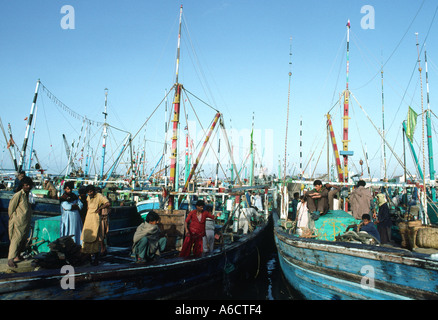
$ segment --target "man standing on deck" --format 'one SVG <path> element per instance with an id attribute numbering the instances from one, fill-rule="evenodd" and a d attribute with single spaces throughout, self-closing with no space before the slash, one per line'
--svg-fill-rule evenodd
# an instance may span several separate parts
<path id="1" fill-rule="evenodd" d="M 45 180 L 44 178 L 44 184 L 43 186 L 44 190 L 48 190 L 49 192 L 49 198 L 54 199 L 58 199 L 57 190 L 53 184 L 50 180 L 51 179 L 46 178 Z"/>
<path id="2" fill-rule="evenodd" d="M 309 212 L 314 215 L 314 220 L 316 220 L 320 215 L 325 214 L 328 210 L 328 191 L 325 187 L 324 189 L 321 180 L 315 180 L 313 184 L 314 185 L 314 189 L 306 192 L 305 197 L 306 197 L 307 205 Z"/>
<path id="3" fill-rule="evenodd" d="M 29 200 L 29 195 L 30 191 L 33 186 L 33 180 L 29 177 L 25 176 L 20 180 L 21 190 L 17 191 L 10 201 L 8 209 L 9 220 L 8 227 L 10 243 L 8 257 L 8 267 L 15 268 L 17 267 L 16 262 L 20 261 L 20 253 L 24 251 L 29 234 L 31 225 L 32 209 Z"/>
<path id="4" fill-rule="evenodd" d="M 214 220 L 215 218 L 212 214 L 205 210 L 204 209 L 205 204 L 203 200 L 198 200 L 196 204 L 196 210 L 191 211 L 188 215 L 184 223 L 185 233 L 185 237 L 182 248 L 180 254 L 181 257 L 188 257 L 191 252 L 193 246 L 193 253 L 195 257 L 201 257 L 203 250 L 203 238 L 206 234 L 205 227 L 206 222 L 206 218 L 208 217 Z"/>
<path id="5" fill-rule="evenodd" d="M 89 185 L 87 188 L 87 211 L 81 237 L 82 243 L 82 252 L 90 255 L 92 265 L 98 265 L 98 257 L 102 247 L 102 243 L 104 239 L 103 229 L 101 226 L 101 216 L 103 210 L 110 207 L 110 203 L 108 199 L 100 193 L 97 193 L 95 186 Z"/>
<path id="6" fill-rule="evenodd" d="M 338 210 L 338 206 L 335 206 L 334 204 L 335 200 L 334 202 L 335 195 L 340 191 L 340 186 L 338 186 L 327 183 L 325 186 L 325 187 L 328 191 L 328 202 L 329 210 Z"/>
<path id="7" fill-rule="evenodd" d="M 350 196 L 350 203 L 352 214 L 355 219 L 361 220 L 364 213 L 365 214 L 370 214 L 370 204 L 373 198 L 369 189 L 365 188 L 366 184 L 365 180 L 360 180 L 357 184 L 357 186 L 352 192 Z"/>
<path id="8" fill-rule="evenodd" d="M 24 171 L 20 171 L 17 175 L 17 176 L 14 183 L 13 191 L 16 192 L 20 191 L 21 187 L 22 187 L 21 182 L 22 180 L 26 175 Z"/>

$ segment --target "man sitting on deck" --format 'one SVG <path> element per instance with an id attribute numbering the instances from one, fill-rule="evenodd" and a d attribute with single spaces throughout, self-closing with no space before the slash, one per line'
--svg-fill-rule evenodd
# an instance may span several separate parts
<path id="1" fill-rule="evenodd" d="M 328 209 L 328 191 L 325 187 L 324 189 L 321 180 L 315 180 L 313 184 L 314 185 L 314 189 L 307 192 L 305 195 L 309 212 L 313 215 L 313 219 L 316 220 L 321 215 L 327 213 Z"/>
<path id="2" fill-rule="evenodd" d="M 380 244 L 380 236 L 378 231 L 373 222 L 371 222 L 371 216 L 368 214 L 363 214 L 362 217 L 362 222 L 359 227 L 360 227 L 360 231 L 364 231 L 366 232 L 378 240 Z"/>
<path id="3" fill-rule="evenodd" d="M 150 260 L 154 258 L 157 253 L 161 253 L 165 249 L 167 241 L 166 237 L 162 236 L 162 234 L 158 224 L 160 221 L 160 217 L 155 211 L 150 211 L 147 216 L 144 223 L 140 224 L 137 228 L 133 238 L 133 244 L 132 251 L 136 258 L 136 262 L 142 262 Z"/>

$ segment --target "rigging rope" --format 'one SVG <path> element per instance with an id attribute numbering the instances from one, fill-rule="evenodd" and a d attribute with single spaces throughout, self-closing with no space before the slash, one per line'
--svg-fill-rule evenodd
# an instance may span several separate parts
<path id="1" fill-rule="evenodd" d="M 376 76 L 380 74 L 381 68 L 383 68 L 389 61 L 393 56 L 398 49 L 401 44 L 403 40 L 406 36 L 417 17 L 423 6 L 426 0 L 423 0 L 420 6 L 411 22 L 400 40 L 388 58 L 385 62 L 385 63 L 380 66 L 378 72 L 367 82 L 363 85 L 354 89 L 354 90 L 358 90 L 366 86 L 371 82 L 373 81 Z M 433 20 L 436 17 L 434 16 Z"/>
<path id="2" fill-rule="evenodd" d="M 365 111 L 361 105 L 358 101 L 356 97 L 351 93 L 350 93 L 356 101 L 357 102 L 359 106 L 366 116 L 383 140 L 387 145 L 394 156 L 402 167 L 403 168 L 407 170 L 407 174 L 412 177 L 412 176 L 403 163 L 392 148 L 389 144 L 384 138 L 381 133 L 372 121 L 368 114 Z"/>
<path id="3" fill-rule="evenodd" d="M 103 125 L 103 123 L 101 122 L 91 120 L 86 117 L 81 115 L 74 111 L 66 105 L 60 100 L 51 92 L 40 82 L 40 86 L 41 85 L 43 90 L 46 94 L 54 103 L 65 111 L 66 111 L 72 116 L 77 119 L 80 119 L 86 121 L 91 125 Z"/>

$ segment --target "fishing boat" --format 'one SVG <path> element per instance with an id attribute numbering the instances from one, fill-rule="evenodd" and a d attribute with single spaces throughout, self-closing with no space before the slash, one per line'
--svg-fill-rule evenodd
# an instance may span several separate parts
<path id="1" fill-rule="evenodd" d="M 296 234 L 291 234 L 290 229 L 285 228 L 277 214 L 273 214 L 274 218 L 274 234 L 281 268 L 285 277 L 290 285 L 300 292 L 308 300 L 318 300 L 371 299 L 375 300 L 438 299 L 437 281 L 438 277 L 438 254 L 419 253 L 405 249 L 392 247 L 369 245 L 357 241 L 357 243 L 325 240 L 301 237 Z M 342 211 L 329 213 L 317 219 L 320 224 L 330 225 L 345 230 L 348 226 L 341 223 L 347 213 Z"/>
<path id="2" fill-rule="evenodd" d="M 266 240 L 272 231 L 263 223 L 246 236 L 225 236 L 224 242 L 213 252 L 198 258 L 180 258 L 175 252 L 163 253 L 159 260 L 145 264 L 135 263 L 129 255 L 129 250 L 111 250 L 98 267 L 89 266 L 77 267 L 64 270 L 73 270 L 73 273 L 67 273 L 62 269 L 46 270 L 0 275 L 0 299 L 63 299 L 140 299 L 174 299 L 180 297 L 186 297 L 191 292 L 195 292 L 211 284 L 224 283 L 224 288 L 231 286 L 229 282 L 234 277 L 255 275 Z M 62 283 L 70 283 L 73 288 L 66 290 Z"/>
<path id="3" fill-rule="evenodd" d="M 403 221 L 393 229 L 405 244 L 382 244 L 367 232 L 349 231 L 349 227 L 357 225 L 362 221 L 356 219 L 348 212 L 347 199 L 350 190 L 355 184 L 348 179 L 348 158 L 354 154 L 348 150 L 348 118 L 349 101 L 350 93 L 348 88 L 349 52 L 349 34 L 350 22 L 347 26 L 347 87 L 344 93 L 344 113 L 343 150 L 338 153 L 329 115 L 326 120 L 331 137 L 338 170 L 338 185 L 342 187 L 340 196 L 344 199 L 343 210 L 331 210 L 309 218 L 315 225 L 308 228 L 298 228 L 296 222 L 288 219 L 291 198 L 294 193 L 312 185 L 313 181 L 298 180 L 289 182 L 285 177 L 278 184 L 279 196 L 273 216 L 274 224 L 274 236 L 281 268 L 287 282 L 302 294 L 305 299 L 314 300 L 421 300 L 438 299 L 438 226 L 428 223 L 437 212 L 432 210 L 427 214 L 426 208 L 434 208 L 422 204 L 420 214 L 413 220 Z M 431 241 L 427 244 L 419 244 L 420 234 Z M 389 188 L 398 186 L 383 182 L 379 187 Z M 344 157 L 344 168 L 342 168 L 339 154 Z M 405 184 L 401 185 L 406 188 L 416 186 Z M 423 193 L 421 199 L 425 199 L 427 193 Z"/>
<path id="4" fill-rule="evenodd" d="M 97 266 L 92 266 L 87 262 L 82 261 L 77 249 L 72 245 L 67 245 L 69 238 L 59 238 L 49 244 L 50 252 L 30 257 L 27 271 L 13 273 L 7 272 L 0 274 L 0 299 L 155 299 L 166 299 L 184 297 L 212 283 L 223 283 L 225 290 L 230 287 L 235 277 L 248 277 L 257 273 L 263 251 L 268 243 L 267 239 L 272 236 L 272 220 L 270 216 L 270 186 L 251 186 L 243 187 L 238 174 L 235 180 L 238 185 L 234 188 L 208 188 L 202 192 L 193 187 L 196 183 L 195 174 L 214 129 L 220 126 L 226 142 L 226 134 L 222 114 L 217 111 L 196 159 L 185 177 L 181 187 L 178 166 L 178 145 L 179 117 L 181 94 L 185 89 L 178 81 L 178 73 L 181 31 L 182 5 L 180 9 L 177 57 L 177 62 L 173 121 L 172 147 L 170 159 L 170 173 L 169 184 L 158 190 L 151 188 L 130 192 L 134 195 L 151 198 L 144 204 L 153 205 L 158 195 L 160 209 L 152 208 L 161 217 L 160 228 L 167 237 L 167 247 L 155 261 L 140 264 L 131 256 L 132 234 L 122 235 L 128 244 L 121 246 L 108 244 L 108 253 Z M 184 222 L 192 201 L 204 199 L 217 217 L 215 229 L 217 237 L 214 250 L 197 257 L 180 257 L 179 253 L 184 237 Z M 254 189 L 264 189 L 264 206 L 262 211 L 250 208 L 248 192 Z M 151 207 L 142 212 L 141 201 L 138 201 L 134 216 L 139 217 L 149 211 Z M 245 220 L 248 231 L 240 225 L 240 220 Z M 66 248 L 71 248 L 72 256 L 63 251 Z M 239 172 L 232 160 L 234 172 Z M 60 242 L 59 249 L 52 249 Z"/>

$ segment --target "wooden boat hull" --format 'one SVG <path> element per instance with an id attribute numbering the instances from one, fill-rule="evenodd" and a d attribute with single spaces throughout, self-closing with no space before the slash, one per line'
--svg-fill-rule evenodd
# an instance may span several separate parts
<path id="1" fill-rule="evenodd" d="M 301 293 L 306 299 L 315 300 L 362 299 L 385 300 L 414 299 L 438 299 L 438 261 L 432 259 L 430 255 L 411 252 L 407 250 L 354 243 L 326 241 L 302 238 L 289 234 L 278 225 L 278 217 L 274 212 L 274 234 L 281 268 L 289 284 Z"/>
<path id="2" fill-rule="evenodd" d="M 34 197 L 34 202 L 31 206 L 33 210 L 35 215 L 39 215 L 50 216 L 58 215 L 61 213 L 60 204 L 60 200 L 46 198 Z M 0 212 L 7 212 L 8 210 L 10 200 L 14 194 L 12 191 L 2 191 L 0 194 Z"/>
<path id="3" fill-rule="evenodd" d="M 272 219 L 269 224 L 257 227 L 253 232 L 214 252 L 199 258 L 182 258 L 162 259 L 149 264 L 127 263 L 108 265 L 102 264 L 95 267 L 87 267 L 75 268 L 73 277 L 69 278 L 70 274 L 64 274 L 58 270 L 48 270 L 17 274 L 6 274 L 0 275 L 0 299 L 103 299 L 166 299 L 184 297 L 190 292 L 219 281 L 228 281 L 230 277 L 239 276 L 248 272 L 252 266 L 256 271 L 259 260 L 260 251 L 267 242 L 266 238 L 272 235 Z M 74 281 L 74 289 L 63 289 L 61 284 L 66 282 L 68 278 Z"/>

